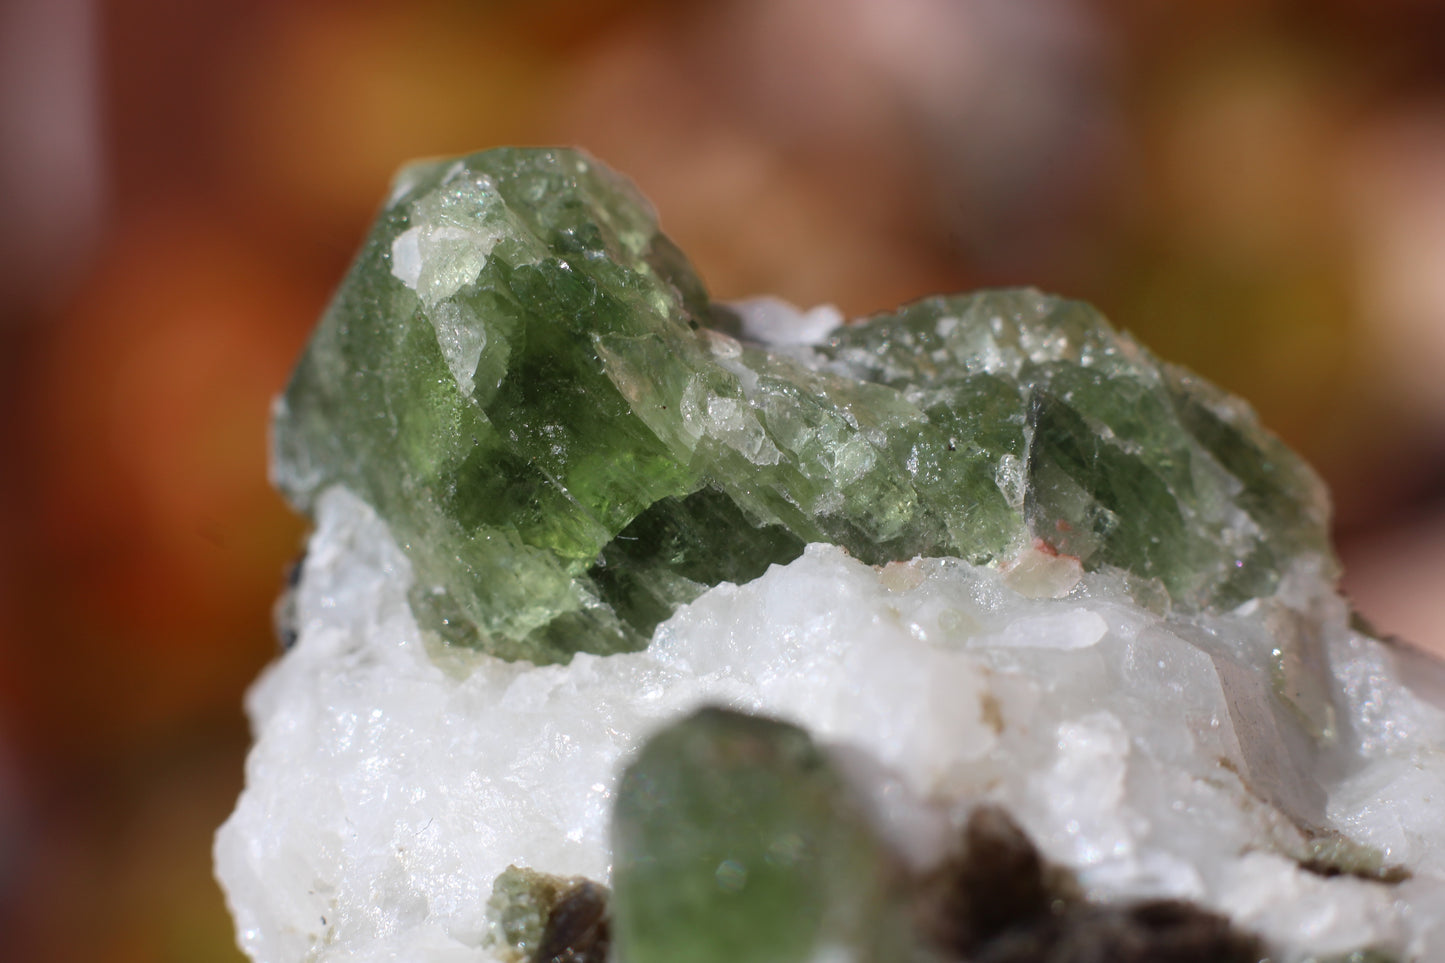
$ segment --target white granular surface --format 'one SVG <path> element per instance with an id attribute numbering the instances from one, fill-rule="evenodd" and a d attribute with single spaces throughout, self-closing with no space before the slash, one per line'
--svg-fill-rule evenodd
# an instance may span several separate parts
<path id="1" fill-rule="evenodd" d="M 495 875 L 511 863 L 565 875 L 609 878 L 607 830 L 614 779 L 626 756 L 657 726 L 710 702 L 798 722 L 834 751 L 898 847 L 920 868 L 939 857 L 974 804 L 988 799 L 1010 810 L 1050 858 L 1073 868 L 1095 898 L 1183 897 L 1219 910 L 1280 946 L 1285 962 L 1376 946 L 1415 961 L 1445 960 L 1445 718 L 1424 662 L 1348 630 L 1344 605 L 1301 564 L 1279 596 L 1212 619 L 1168 619 L 1136 606 L 1114 578 L 1031 553 L 1004 572 L 939 558 L 872 568 L 825 544 L 743 586 L 719 585 L 662 624 L 647 651 L 537 668 L 447 648 L 419 631 L 407 604 L 410 569 L 380 520 L 345 489 L 325 494 L 296 599 L 299 641 L 251 690 L 248 706 L 256 737 L 237 810 L 217 834 L 216 863 L 245 951 L 258 963 L 490 960 L 484 907 Z M 1414 875 L 1397 885 L 1306 872 L 1294 858 L 1308 849 L 1301 825 L 1337 830 Z M 1299 638 L 1320 639 L 1314 662 L 1293 658 Z M 1400 683 L 1400 660 L 1408 658 L 1412 689 Z"/>

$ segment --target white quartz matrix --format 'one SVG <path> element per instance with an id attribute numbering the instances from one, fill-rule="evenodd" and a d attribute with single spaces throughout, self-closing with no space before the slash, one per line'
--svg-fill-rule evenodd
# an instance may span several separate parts
<path id="1" fill-rule="evenodd" d="M 793 720 L 831 748 L 874 806 L 881 827 L 919 868 L 940 857 L 973 807 L 985 800 L 1005 806 L 1052 860 L 1074 869 L 1091 898 L 1181 897 L 1222 912 L 1270 942 L 1276 961 L 1320 960 L 1369 947 L 1402 961 L 1445 961 L 1445 727 L 1439 668 L 1419 656 L 1349 630 L 1346 605 L 1301 561 L 1277 597 L 1252 602 L 1231 614 L 1183 619 L 1142 609 L 1109 574 L 1081 574 L 1075 562 L 1030 551 L 1001 570 L 934 558 L 872 568 L 825 544 L 743 586 L 722 583 L 660 625 L 647 651 L 537 668 L 446 647 L 419 629 L 406 602 L 411 570 L 381 520 L 342 488 L 325 494 L 295 600 L 299 640 L 254 687 L 247 704 L 257 740 L 246 767 L 246 789 L 216 841 L 216 861 L 245 952 L 257 963 L 490 960 L 485 907 L 494 877 L 510 864 L 607 880 L 610 867 L 607 831 L 615 777 L 631 751 L 657 727 L 707 703 Z M 1299 863 L 1332 844 L 1337 851 L 1410 871 L 1401 883 L 1311 872 Z"/>

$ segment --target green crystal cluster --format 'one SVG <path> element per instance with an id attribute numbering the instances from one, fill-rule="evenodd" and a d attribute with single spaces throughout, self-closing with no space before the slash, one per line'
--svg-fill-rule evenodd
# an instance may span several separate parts
<path id="1" fill-rule="evenodd" d="M 277 485 L 304 511 L 328 485 L 344 484 L 384 517 L 417 574 L 412 606 L 446 637 L 509 658 L 562 662 L 579 650 L 604 653 L 640 648 L 675 607 L 721 581 L 747 581 L 816 540 L 838 544 L 869 564 L 929 554 L 1003 563 L 1031 543 L 1163 588 L 1176 606 L 1228 606 L 1271 591 L 1289 558 L 1304 551 L 1328 557 L 1325 496 L 1309 469 L 1257 425 L 1250 411 L 1183 371 L 1162 364 L 1087 306 L 1025 290 L 933 298 L 844 327 L 821 345 L 782 349 L 748 341 L 738 315 L 709 301 L 701 281 L 630 184 L 581 152 L 556 149 L 500 149 L 406 169 L 316 332 L 275 413 L 275 463 Z"/>

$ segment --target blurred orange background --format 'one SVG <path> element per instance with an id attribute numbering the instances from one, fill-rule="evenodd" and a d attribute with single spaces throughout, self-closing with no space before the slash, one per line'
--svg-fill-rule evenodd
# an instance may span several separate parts
<path id="1" fill-rule="evenodd" d="M 266 411 L 402 160 L 509 143 L 576 143 L 632 175 L 720 298 L 767 292 L 862 314 L 934 291 L 1023 282 L 1091 300 L 1152 347 L 1252 400 L 1266 422 L 1315 463 L 1334 488 L 1347 589 L 1381 629 L 1445 649 L 1445 8 L 1429 0 L 1217 0 L 1196 4 L 1119 0 L 475 0 L 3 0 L 0 4 L 0 777 L 0 955 L 9 960 L 239 960 L 221 896 L 210 876 L 210 836 L 240 790 L 246 738 L 242 691 L 275 652 L 268 610 L 305 530 L 265 483 Z"/>

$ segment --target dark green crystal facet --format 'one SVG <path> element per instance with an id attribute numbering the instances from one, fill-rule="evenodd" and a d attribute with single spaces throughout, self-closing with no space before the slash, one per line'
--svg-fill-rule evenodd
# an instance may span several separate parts
<path id="1" fill-rule="evenodd" d="M 503 149 L 406 168 L 277 406 L 274 474 L 283 491 L 304 511 L 327 485 L 343 484 L 368 501 L 387 522 L 415 571 L 414 609 L 446 637 L 504 657 L 557 662 L 580 650 L 603 653 L 641 648 L 660 619 L 713 584 L 751 579 L 816 540 L 839 544 L 869 564 L 930 554 L 1001 563 L 1032 543 L 1162 585 L 1177 606 L 1228 606 L 1271 591 L 1290 559 L 1303 552 L 1328 557 L 1325 497 L 1309 469 L 1257 425 L 1248 409 L 1181 371 L 1162 365 L 1088 306 L 1024 290 L 933 298 L 840 329 L 821 345 L 777 350 L 724 332 L 742 330 L 726 308 L 710 304 L 700 280 L 631 185 L 583 153 L 557 149 Z"/>

